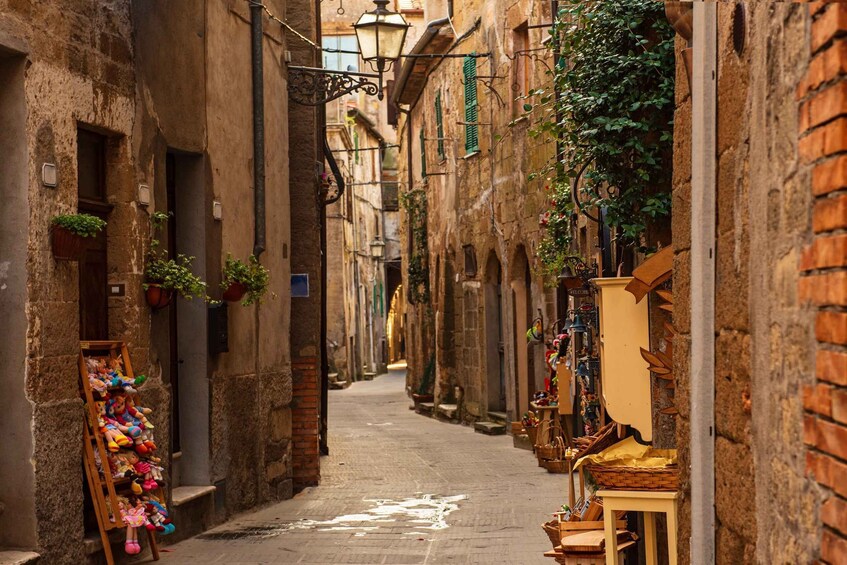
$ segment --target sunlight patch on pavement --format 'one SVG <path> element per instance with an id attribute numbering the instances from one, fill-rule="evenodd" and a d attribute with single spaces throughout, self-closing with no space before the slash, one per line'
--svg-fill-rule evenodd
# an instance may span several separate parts
<path id="1" fill-rule="evenodd" d="M 364 513 L 342 515 L 329 520 L 314 520 L 304 519 L 289 523 L 255 526 L 247 526 L 240 529 L 206 533 L 200 535 L 198 539 L 211 540 L 262 539 L 277 536 L 290 531 L 301 530 L 353 532 L 355 537 L 360 537 L 383 528 L 395 528 L 407 526 L 413 530 L 402 535 L 424 535 L 418 530 L 442 530 L 449 527 L 447 517 L 453 512 L 459 509 L 459 502 L 468 499 L 467 495 L 458 495 L 442 497 L 429 494 L 424 494 L 416 497 L 401 500 L 385 499 L 364 499 L 374 505 Z"/>

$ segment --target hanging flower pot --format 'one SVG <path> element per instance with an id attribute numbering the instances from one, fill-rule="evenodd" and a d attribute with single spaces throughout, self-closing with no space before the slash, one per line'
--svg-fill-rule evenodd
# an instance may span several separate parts
<path id="1" fill-rule="evenodd" d="M 245 284 L 238 282 L 232 282 L 226 290 L 224 291 L 222 296 L 223 300 L 230 302 L 236 302 L 241 300 L 247 291 L 247 287 Z"/>
<path id="2" fill-rule="evenodd" d="M 152 308 L 157 310 L 166 307 L 171 303 L 173 296 L 173 289 L 164 289 L 161 285 L 153 283 L 148 283 L 146 290 L 146 298 L 148 303 Z"/>
<path id="3" fill-rule="evenodd" d="M 85 239 L 81 236 L 60 225 L 54 225 L 51 230 L 51 239 L 53 256 L 56 260 L 63 261 L 78 261 L 84 249 L 85 243 Z"/>

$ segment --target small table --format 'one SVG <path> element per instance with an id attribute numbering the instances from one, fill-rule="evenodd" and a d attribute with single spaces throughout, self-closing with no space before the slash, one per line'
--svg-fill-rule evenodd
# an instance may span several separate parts
<path id="1" fill-rule="evenodd" d="M 655 513 L 662 512 L 667 515 L 668 545 L 669 561 L 670 565 L 677 565 L 677 502 L 679 494 L 675 491 L 635 491 L 613 490 L 599 490 L 596 495 L 603 498 L 606 557 L 606 565 L 618 565 L 618 554 L 615 518 L 615 511 L 619 510 L 632 511 L 640 511 L 644 513 L 645 531 L 645 548 L 647 565 L 656 565 L 657 561 Z"/>

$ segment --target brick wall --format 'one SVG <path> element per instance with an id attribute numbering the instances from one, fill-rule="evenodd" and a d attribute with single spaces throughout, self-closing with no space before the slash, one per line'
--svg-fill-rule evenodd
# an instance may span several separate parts
<path id="1" fill-rule="evenodd" d="M 839 3 L 812 2 L 809 8 L 814 17 L 811 29 L 811 59 L 808 73 L 797 89 L 800 117 L 800 155 L 812 168 L 812 193 L 814 200 L 812 211 L 813 242 L 805 249 L 800 261 L 799 293 L 801 300 L 817 310 L 814 331 L 816 346 L 816 384 L 804 386 L 803 395 L 807 474 L 823 486 L 825 497 L 819 512 L 823 528 L 819 559 L 825 563 L 847 563 L 847 459 L 847 233 L 847 142 L 847 5 Z"/>
<path id="2" fill-rule="evenodd" d="M 292 456 L 294 487 L 297 491 L 308 486 L 316 486 L 320 479 L 318 439 L 318 415 L 320 396 L 318 357 L 295 357 L 292 364 L 293 380 L 292 419 L 292 435 L 293 443 Z"/>

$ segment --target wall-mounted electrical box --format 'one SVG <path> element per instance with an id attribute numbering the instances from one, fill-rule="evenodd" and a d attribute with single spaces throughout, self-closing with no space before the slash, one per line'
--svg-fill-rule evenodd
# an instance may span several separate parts
<path id="1" fill-rule="evenodd" d="M 210 304 L 208 307 L 208 347 L 210 355 L 216 355 L 221 353 L 228 352 L 228 306 L 226 302 L 222 302 L 218 304 Z"/>

